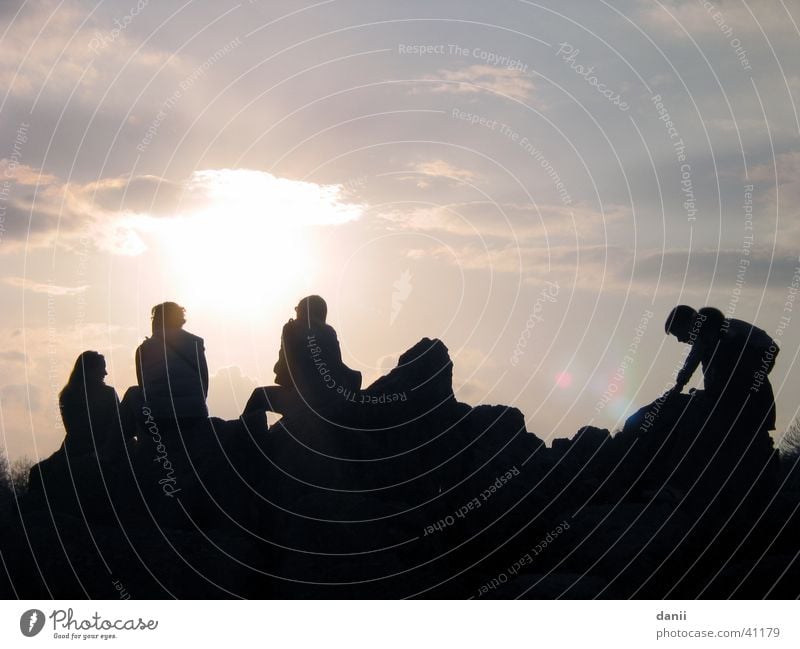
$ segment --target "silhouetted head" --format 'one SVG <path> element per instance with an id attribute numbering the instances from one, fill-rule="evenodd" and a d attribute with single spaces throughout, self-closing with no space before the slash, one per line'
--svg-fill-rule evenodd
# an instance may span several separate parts
<path id="1" fill-rule="evenodd" d="M 680 342 L 689 343 L 692 339 L 691 334 L 694 323 L 698 313 L 692 307 L 685 305 L 679 305 L 673 308 L 665 322 L 665 333 L 669 335 L 674 335 Z"/>
<path id="2" fill-rule="evenodd" d="M 67 383 L 60 393 L 61 396 L 73 391 L 77 393 L 102 385 L 107 374 L 106 369 L 106 364 L 104 356 L 95 351 L 85 351 L 79 355 L 76 361 Z"/>
<path id="3" fill-rule="evenodd" d="M 327 317 L 327 305 L 324 299 L 318 295 L 311 295 L 301 299 L 295 309 L 298 319 L 304 321 L 309 325 L 314 322 L 324 324 Z"/>
<path id="4" fill-rule="evenodd" d="M 185 316 L 185 309 L 176 303 L 172 302 L 167 302 L 154 306 L 151 311 L 152 327 L 152 335 L 163 334 L 165 330 L 172 329 L 180 329 L 186 321 Z"/>
<path id="5" fill-rule="evenodd" d="M 727 324 L 724 314 L 720 310 L 713 307 L 703 307 L 697 313 L 696 329 L 703 342 L 710 343 L 716 342 L 722 334 Z"/>

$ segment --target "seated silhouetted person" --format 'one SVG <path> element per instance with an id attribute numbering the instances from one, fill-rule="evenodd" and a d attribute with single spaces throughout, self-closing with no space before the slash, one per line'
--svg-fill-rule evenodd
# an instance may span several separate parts
<path id="1" fill-rule="evenodd" d="M 135 359 L 137 377 L 147 415 L 151 415 L 154 419 L 177 423 L 179 429 L 185 426 L 190 428 L 200 420 L 209 417 L 206 403 L 209 381 L 203 339 L 182 329 L 185 322 L 185 309 L 174 302 L 166 302 L 153 307 L 151 312 L 152 322 L 152 336 L 146 339 L 136 350 Z"/>
<path id="2" fill-rule="evenodd" d="M 359 390 L 361 386 L 361 374 L 347 367 L 343 362 L 339 343 L 335 330 L 326 323 L 327 313 L 327 303 L 319 296 L 314 295 L 301 299 L 295 309 L 297 318 L 289 320 L 283 327 L 278 361 L 274 367 L 276 386 L 255 388 L 244 409 L 243 414 L 268 411 L 285 415 L 303 407 L 313 409 L 330 406 L 339 401 L 345 401 L 347 395 Z"/>
<path id="3" fill-rule="evenodd" d="M 773 368 L 779 349 L 773 339 L 760 328 L 739 319 L 726 319 L 720 310 L 708 306 L 697 311 L 685 305 L 680 305 L 672 310 L 665 324 L 665 331 L 692 346 L 684 364 L 677 376 L 674 390 L 679 393 L 689 381 L 697 367 L 702 365 L 704 378 L 704 396 L 717 417 L 727 417 L 752 422 L 759 428 L 770 430 L 775 429 L 775 406 L 772 388 L 767 376 Z"/>
<path id="4" fill-rule="evenodd" d="M 121 442 L 119 411 L 119 399 L 114 388 L 104 383 L 104 378 L 107 374 L 104 356 L 95 351 L 85 351 L 79 355 L 66 385 L 59 394 L 59 405 L 66 434 L 62 449 L 70 460 L 83 456 L 107 454 L 115 450 L 115 442 Z"/>

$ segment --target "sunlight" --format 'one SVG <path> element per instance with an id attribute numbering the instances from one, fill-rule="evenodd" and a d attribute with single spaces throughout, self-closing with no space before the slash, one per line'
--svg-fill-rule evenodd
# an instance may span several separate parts
<path id="1" fill-rule="evenodd" d="M 264 303 L 301 293 L 311 285 L 319 269 L 315 255 L 309 242 L 309 228 L 315 226 L 333 226 L 357 219 L 361 213 L 361 206 L 339 202 L 340 186 L 317 184 L 280 178 L 261 171 L 221 169 L 195 172 L 188 184 L 183 204 L 187 209 L 179 217 L 162 220 L 158 242 L 176 280 L 176 287 L 184 300 L 231 309 L 238 313 L 251 312 Z"/>

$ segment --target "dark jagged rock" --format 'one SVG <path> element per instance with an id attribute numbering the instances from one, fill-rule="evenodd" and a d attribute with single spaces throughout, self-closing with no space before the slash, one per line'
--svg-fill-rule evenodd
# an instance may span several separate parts
<path id="1" fill-rule="evenodd" d="M 146 430 L 116 458 L 87 456 L 70 463 L 59 452 L 31 470 L 31 490 L 24 499 L 0 503 L 5 523 L 0 548 L 9 570 L 9 597 L 117 597 L 115 579 L 134 597 L 472 597 L 585 598 L 797 595 L 800 567 L 790 561 L 799 541 L 796 522 L 799 491 L 778 487 L 775 452 L 762 433 L 706 427 L 696 414 L 665 412 L 659 424 L 613 436 L 607 430 L 584 426 L 571 440 L 555 440 L 552 450 L 527 430 L 522 412 L 504 405 L 469 406 L 454 399 L 451 361 L 442 341 L 424 339 L 401 356 L 397 368 L 335 409 L 292 413 L 267 430 L 263 416 L 229 421 L 210 419 L 185 432 L 162 430 L 157 438 Z M 764 571 L 750 571 L 757 560 Z"/>
<path id="2" fill-rule="evenodd" d="M 599 452 L 601 448 L 609 442 L 611 438 L 610 432 L 606 429 L 602 429 L 592 426 L 584 426 L 578 430 L 573 438 L 558 438 L 553 441 L 553 450 L 562 455 L 569 453 L 575 459 L 581 459 L 585 460 Z"/>
<path id="3" fill-rule="evenodd" d="M 363 391 L 369 402 L 381 405 L 394 405 L 401 404 L 409 414 L 421 415 L 434 408 L 451 403 L 455 400 L 452 387 L 453 365 L 447 348 L 440 340 L 424 338 L 399 357 L 397 366 L 387 375 L 378 379 Z"/>

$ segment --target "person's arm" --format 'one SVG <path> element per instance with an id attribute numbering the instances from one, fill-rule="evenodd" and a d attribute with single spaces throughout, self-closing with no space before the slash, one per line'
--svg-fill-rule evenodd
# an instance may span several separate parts
<path id="1" fill-rule="evenodd" d="M 135 356 L 135 365 L 137 381 L 138 386 L 143 389 L 142 369 L 141 362 L 141 345 L 136 349 Z"/>
<path id="2" fill-rule="evenodd" d="M 331 357 L 337 372 L 337 379 L 342 386 L 350 390 L 357 391 L 361 389 L 362 379 L 362 373 L 351 368 L 345 363 L 342 356 L 340 344 L 336 332 L 331 327 L 332 335 Z"/>
<path id="3" fill-rule="evenodd" d="M 104 386 L 96 404 L 92 407 L 98 410 L 91 415 L 91 430 L 94 441 L 94 449 L 98 456 L 103 455 L 109 455 L 121 437 L 120 402 L 115 389 L 111 386 Z"/>
<path id="4" fill-rule="evenodd" d="M 278 385 L 284 385 L 288 384 L 288 374 L 286 361 L 283 346 L 282 344 L 279 350 L 278 359 L 273 368 L 273 371 L 275 375 L 275 383 Z"/>
<path id="5" fill-rule="evenodd" d="M 343 363 L 340 345 L 336 331 L 331 327 L 329 327 L 329 339 L 328 348 L 326 351 L 331 365 L 335 367 L 340 367 Z"/>
<path id="6" fill-rule="evenodd" d="M 209 383 L 209 374 L 205 352 L 203 340 L 199 339 L 198 343 L 199 367 L 201 381 L 203 389 L 204 397 L 208 397 Z"/>
<path id="7" fill-rule="evenodd" d="M 281 343 L 279 351 L 278 360 L 273 369 L 275 376 L 275 383 L 280 386 L 289 387 L 293 387 L 293 374 L 298 371 L 296 367 L 289 367 L 290 358 L 293 362 L 296 360 L 294 355 L 290 355 L 289 351 L 294 343 L 295 336 L 295 320 L 291 319 L 282 327 L 281 338 Z"/>
<path id="8" fill-rule="evenodd" d="M 112 386 L 104 386 L 103 400 L 106 409 L 109 431 L 111 426 L 116 426 L 119 422 L 119 415 L 120 401 L 116 391 Z"/>
<path id="9" fill-rule="evenodd" d="M 692 376 L 702 360 L 702 347 L 699 341 L 695 341 L 686 359 L 682 368 L 678 373 L 676 380 L 676 388 L 679 392 L 690 381 Z"/>

